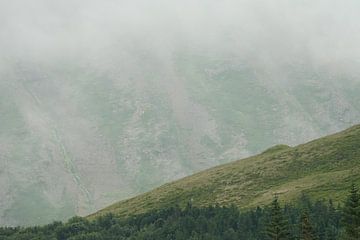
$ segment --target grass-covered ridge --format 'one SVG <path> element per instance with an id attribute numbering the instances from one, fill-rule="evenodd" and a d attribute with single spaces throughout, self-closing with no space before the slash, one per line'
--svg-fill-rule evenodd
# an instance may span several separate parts
<path id="1" fill-rule="evenodd" d="M 151 210 L 164 208 L 178 204 L 184 207 L 190 200 L 194 206 L 206 206 L 215 204 L 226 205 L 234 204 L 242 208 L 249 208 L 269 203 L 275 193 L 281 196 L 281 200 L 290 201 L 305 193 L 314 199 L 331 198 L 336 202 L 344 200 L 348 188 L 351 183 L 360 183 L 360 125 L 357 125 L 342 132 L 312 141 L 295 147 L 279 146 L 274 147 L 258 155 L 213 168 L 162 186 L 146 193 L 130 199 L 116 203 L 92 215 L 92 217 L 111 212 L 123 216 L 142 213 Z"/>

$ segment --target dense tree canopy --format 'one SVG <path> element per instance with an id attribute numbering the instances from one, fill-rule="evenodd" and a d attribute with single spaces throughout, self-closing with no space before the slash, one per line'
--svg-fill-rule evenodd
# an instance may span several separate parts
<path id="1" fill-rule="evenodd" d="M 168 239 L 185 240 L 189 239 L 196 240 L 232 240 L 243 239 L 247 240 L 296 239 L 313 240 L 356 239 L 359 228 L 359 197 L 357 189 L 354 185 L 343 208 L 334 206 L 331 200 L 313 202 L 305 196 L 301 197 L 297 203 L 291 205 L 287 204 L 281 206 L 279 199 L 275 198 L 270 206 L 244 211 L 240 211 L 236 206 L 223 207 L 219 206 L 211 206 L 203 208 L 193 207 L 190 203 L 184 210 L 177 206 L 126 218 L 119 218 L 111 214 L 99 217 L 92 221 L 81 217 L 74 217 L 65 223 L 57 222 L 42 227 L 12 228 L 0 228 L 0 239 L 9 240 L 91 240 L 155 240 Z"/>
<path id="2" fill-rule="evenodd" d="M 359 195 L 357 187 L 353 184 L 352 184 L 349 195 L 345 204 L 343 211 L 343 222 L 345 229 L 345 238 L 348 240 L 356 240 L 360 239 L 360 195 Z"/>

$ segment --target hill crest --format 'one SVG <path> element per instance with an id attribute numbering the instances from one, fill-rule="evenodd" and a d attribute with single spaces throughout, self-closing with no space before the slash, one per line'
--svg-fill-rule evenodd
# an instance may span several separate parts
<path id="1" fill-rule="evenodd" d="M 152 210 L 170 206 L 176 204 L 184 206 L 190 201 L 196 206 L 202 206 L 218 204 L 223 205 L 235 204 L 241 208 L 248 208 L 269 203 L 276 192 L 282 200 L 291 200 L 296 198 L 304 192 L 314 199 L 331 198 L 336 202 L 342 201 L 347 188 L 353 182 L 360 183 L 360 125 L 356 125 L 346 130 L 293 147 L 289 147 L 285 145 L 279 145 L 271 148 L 258 155 L 215 167 L 164 185 L 153 190 L 130 199 L 118 202 L 89 216 L 93 217 L 110 212 L 123 216 L 137 214 Z"/>

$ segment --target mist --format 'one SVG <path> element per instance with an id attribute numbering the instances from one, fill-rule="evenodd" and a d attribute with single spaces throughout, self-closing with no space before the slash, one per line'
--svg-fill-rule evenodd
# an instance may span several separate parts
<path id="1" fill-rule="evenodd" d="M 360 27 L 359 23 L 360 3 L 355 1 L 296 0 L 292 1 L 228 0 L 171 1 L 167 0 L 141 1 L 114 1 L 77 0 L 71 1 L 39 0 L 28 1 L 12 0 L 0 0 L 0 170 L 0 225 L 22 225 L 62 220 L 74 215 L 86 215 L 114 202 L 139 194 L 165 183 L 213 166 L 259 153 L 276 144 L 296 145 L 359 123 L 360 115 Z"/>
<path id="2" fill-rule="evenodd" d="M 358 66 L 360 29 L 357 23 L 360 7 L 359 1 L 275 1 L 211 1 L 105 1 L 34 1 L 28 2 L 16 1 L 0 1 L 1 36 L 0 49 L 3 61 L 7 62 L 11 59 L 31 61 L 46 61 L 75 59 L 79 61 L 101 58 L 105 61 L 119 54 L 131 54 L 131 48 L 142 49 L 151 53 L 161 60 L 168 61 L 175 52 L 186 48 L 190 48 L 215 54 L 227 54 L 234 57 L 250 58 L 266 65 L 271 64 L 280 65 L 298 59 L 306 59 L 316 65 L 338 65 L 342 67 L 354 69 Z"/>

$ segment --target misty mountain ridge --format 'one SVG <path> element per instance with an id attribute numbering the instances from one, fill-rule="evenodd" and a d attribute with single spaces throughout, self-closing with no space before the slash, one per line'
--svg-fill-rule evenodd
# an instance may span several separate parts
<path id="1" fill-rule="evenodd" d="M 309 2 L 304 4 L 280 2 L 274 5 L 263 1 L 210 1 L 206 4 L 158 0 L 151 3 L 123 1 L 109 1 L 100 4 L 96 1 L 78 1 L 71 3 L 38 0 L 31 3 L 15 0 L 8 3 L 0 3 L 0 184 L 0 225 L 40 224 L 76 215 L 87 215 L 113 202 L 140 194 L 160 185 L 207 168 L 259 153 L 265 149 L 278 144 L 296 145 L 350 127 L 360 121 L 360 104 L 359 53 L 357 47 L 360 37 L 357 27 L 357 0 L 330 5 L 323 1 Z"/>
<path id="2" fill-rule="evenodd" d="M 144 73 L 136 79 L 148 78 L 150 82 L 130 79 L 124 82 L 117 80 L 117 73 L 100 73 L 83 69 L 57 70 L 34 70 L 19 66 L 6 78 L 9 82 L 2 82 L 2 95 L 7 101 L 3 101 L 2 114 L 3 157 L 6 171 L 4 178 L 17 180 L 4 182 L 5 194 L 16 197 L 7 203 L 4 219 L 16 218 L 17 212 L 28 212 L 30 205 L 24 205 L 34 200 L 39 210 L 50 209 L 45 215 L 54 217 L 57 211 L 67 217 L 76 213 L 86 214 L 114 201 L 140 193 L 163 183 L 224 162 L 254 154 L 271 145 L 282 143 L 294 145 L 327 133 L 336 131 L 354 123 L 359 120 L 358 95 L 359 85 L 352 82 L 341 87 L 325 73 L 307 73 L 296 68 L 291 70 L 292 79 L 300 79 L 298 84 L 276 84 L 265 81 L 266 76 L 245 65 L 233 65 L 227 62 L 221 64 L 199 57 L 182 56 L 174 64 L 177 69 L 172 75 L 164 74 L 159 68 L 149 67 L 150 77 Z M 163 84 L 164 77 L 169 84 Z"/>

